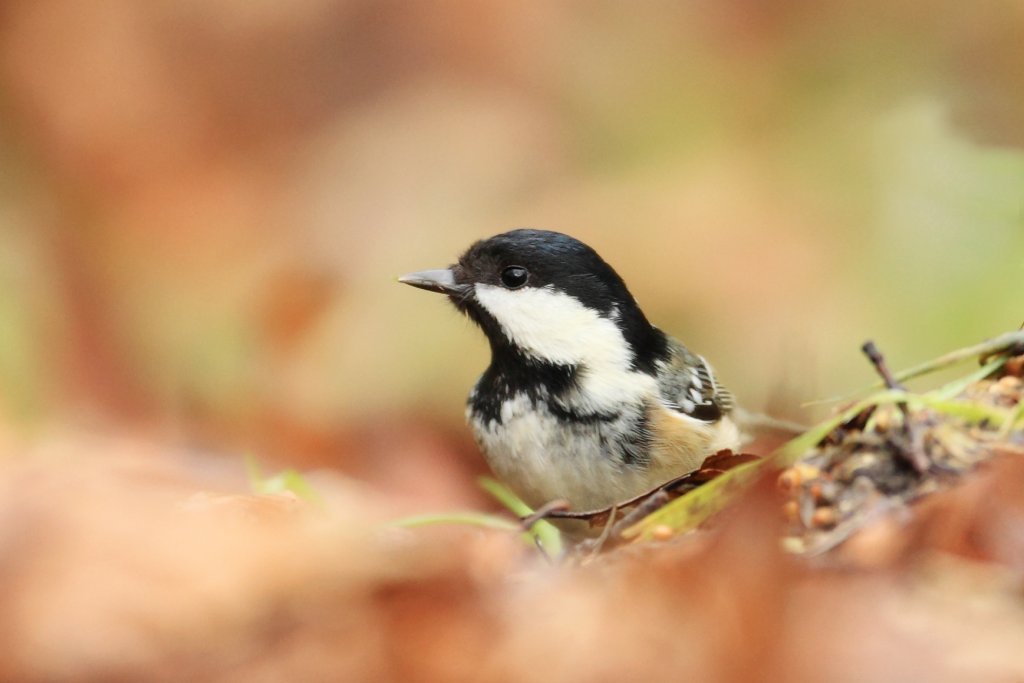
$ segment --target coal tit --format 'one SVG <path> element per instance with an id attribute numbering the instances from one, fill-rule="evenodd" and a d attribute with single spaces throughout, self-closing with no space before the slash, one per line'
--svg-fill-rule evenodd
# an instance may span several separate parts
<path id="1" fill-rule="evenodd" d="M 578 510 L 603 508 L 646 491 L 672 478 L 697 469 L 709 454 L 739 447 L 740 433 L 732 417 L 733 401 L 706 360 L 650 323 L 620 277 L 593 249 L 568 235 L 544 230 L 518 229 L 474 243 L 452 267 L 406 274 L 399 282 L 445 295 L 484 331 L 491 347 L 491 363 L 468 396 L 467 419 L 492 471 L 533 507 L 561 498 Z"/>

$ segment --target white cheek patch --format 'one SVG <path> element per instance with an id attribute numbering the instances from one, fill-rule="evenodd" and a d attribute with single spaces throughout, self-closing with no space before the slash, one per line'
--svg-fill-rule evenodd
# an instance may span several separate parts
<path id="1" fill-rule="evenodd" d="M 614 320 L 602 316 L 568 294 L 548 288 L 525 288 L 512 291 L 495 285 L 475 284 L 476 301 L 498 322 L 506 336 L 526 354 L 536 359 L 556 364 L 581 366 L 582 372 L 579 398 L 596 410 L 618 405 L 621 401 L 656 391 L 654 378 L 632 370 L 633 353 Z"/>
<path id="2" fill-rule="evenodd" d="M 575 364 L 583 362 L 595 367 L 612 365 L 619 369 L 628 367 L 632 359 L 630 350 L 614 321 L 600 315 L 570 295 L 547 288 L 525 288 L 513 291 L 494 285 L 476 284 L 475 289 L 476 299 L 498 322 L 509 339 L 530 356 L 557 364 Z"/>

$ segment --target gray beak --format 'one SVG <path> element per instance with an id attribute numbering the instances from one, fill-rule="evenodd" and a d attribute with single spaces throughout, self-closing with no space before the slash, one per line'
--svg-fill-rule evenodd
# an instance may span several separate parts
<path id="1" fill-rule="evenodd" d="M 425 290 L 452 295 L 458 295 L 465 291 L 465 285 L 457 284 L 451 269 L 446 269 L 425 270 L 404 275 L 398 278 L 399 282 Z"/>

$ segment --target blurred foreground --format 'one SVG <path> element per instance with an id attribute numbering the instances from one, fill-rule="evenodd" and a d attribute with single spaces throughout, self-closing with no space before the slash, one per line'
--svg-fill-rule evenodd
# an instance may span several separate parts
<path id="1" fill-rule="evenodd" d="M 958 488 L 929 498 L 906 520 L 891 520 L 859 538 L 841 555 L 814 567 L 779 552 L 779 499 L 769 479 L 710 532 L 668 543 L 627 548 L 580 566 L 551 567 L 514 533 L 462 529 L 407 532 L 377 528 L 382 502 L 335 476 L 317 480 L 321 500 L 316 506 L 285 496 L 252 497 L 218 493 L 227 482 L 182 453 L 153 453 L 143 444 L 76 438 L 51 447 L 75 462 L 70 465 L 43 452 L 28 460 L 7 458 L 0 472 L 0 625 L 0 679 L 7 681 L 276 681 L 293 680 L 512 681 L 674 680 L 725 681 L 1015 681 L 1024 677 L 1019 645 L 1024 637 L 1024 536 L 1024 464 L 1019 455 L 995 460 Z"/>

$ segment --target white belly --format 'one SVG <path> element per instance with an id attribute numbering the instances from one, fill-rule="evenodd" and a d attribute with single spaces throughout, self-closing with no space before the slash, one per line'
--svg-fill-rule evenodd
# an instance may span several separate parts
<path id="1" fill-rule="evenodd" d="M 478 443 L 495 475 L 534 508 L 554 500 L 567 500 L 574 510 L 587 510 L 605 507 L 642 493 L 674 477 L 696 469 L 707 455 L 723 447 L 733 447 L 731 443 L 718 444 L 719 426 L 710 425 L 679 415 L 674 436 L 687 435 L 685 441 L 668 444 L 655 440 L 649 452 L 649 462 L 625 464 L 609 445 L 620 438 L 644 408 L 639 404 L 632 413 L 613 421 L 576 423 L 560 420 L 547 412 L 542 403 L 536 408 L 526 396 L 521 396 L 503 405 L 501 421 L 487 423 L 469 418 Z M 659 414 L 662 421 L 667 417 Z"/>

